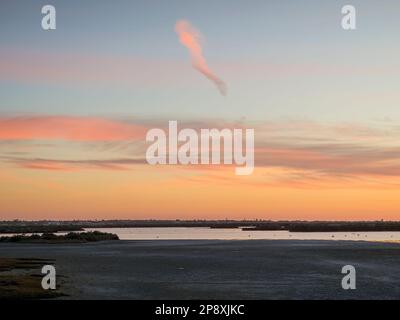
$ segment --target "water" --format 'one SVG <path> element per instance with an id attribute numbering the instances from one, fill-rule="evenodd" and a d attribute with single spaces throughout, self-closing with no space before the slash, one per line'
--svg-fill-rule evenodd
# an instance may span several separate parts
<path id="1" fill-rule="evenodd" d="M 170 227 L 168 228 L 108 228 L 84 229 L 87 231 L 97 231 L 113 233 L 117 234 L 121 240 L 253 240 L 257 239 L 280 240 L 345 240 L 368 241 L 400 241 L 400 232 L 332 232 L 292 233 L 285 231 L 243 231 L 240 229 L 221 229 L 199 228 L 178 228 Z"/>

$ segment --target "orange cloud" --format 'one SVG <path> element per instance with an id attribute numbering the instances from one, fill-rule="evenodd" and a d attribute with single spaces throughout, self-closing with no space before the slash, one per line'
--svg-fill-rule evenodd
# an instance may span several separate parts
<path id="1" fill-rule="evenodd" d="M 21 167 L 29 169 L 48 170 L 65 171 L 69 171 L 73 169 L 69 167 L 68 167 L 61 163 L 54 162 L 48 161 L 39 162 L 33 161 L 35 162 L 25 162 L 21 164 Z"/>
<path id="2" fill-rule="evenodd" d="M 19 167 L 28 169 L 43 170 L 69 171 L 73 171 L 89 169 L 110 170 L 131 170 L 133 165 L 139 165 L 146 164 L 146 159 L 125 159 L 85 160 L 75 160 L 53 159 L 20 159 L 16 158 L 14 159 L 8 159 L 9 162 L 17 164 Z"/>
<path id="3" fill-rule="evenodd" d="M 24 117 L 0 118 L 0 140 L 30 140 L 34 139 L 55 140 L 88 141 L 107 141 L 136 140 L 145 136 L 146 128 L 143 126 L 130 124 L 122 122 L 97 118 L 54 116 L 42 116 L 40 117 Z"/>
<path id="4" fill-rule="evenodd" d="M 175 30 L 179 37 L 181 43 L 189 50 L 191 57 L 193 67 L 203 74 L 215 84 L 222 95 L 226 95 L 227 91 L 226 84 L 218 77 L 214 74 L 208 66 L 206 61 L 203 55 L 202 50 L 200 39 L 200 34 L 189 22 L 184 20 L 179 20 L 175 26 Z"/>
<path id="5" fill-rule="evenodd" d="M 320 123 L 291 121 L 287 123 L 273 122 L 246 124 L 255 128 L 257 135 L 255 154 L 256 174 L 244 183 L 263 187 L 269 185 L 291 187 L 342 187 L 356 184 L 362 186 L 398 187 L 400 183 L 400 150 L 397 143 L 400 133 L 397 126 L 374 127 L 356 124 L 342 124 L 328 125 Z M 40 116 L 42 117 L 28 117 L 0 118 L 0 141 L 2 149 L 0 156 L 0 163 L 27 169 L 42 171 L 86 171 L 97 170 L 112 171 L 131 170 L 146 163 L 144 157 L 146 145 L 144 137 L 146 128 L 159 127 L 167 130 L 164 120 L 154 120 L 136 119 L 134 123 L 96 118 Z M 215 180 L 216 174 L 227 174 L 226 180 L 231 179 L 234 185 L 239 181 L 236 176 L 231 176 L 231 169 L 229 165 L 209 165 L 179 166 L 161 166 L 160 171 L 172 171 L 185 181 L 200 180 Z M 213 120 L 181 121 L 180 127 L 202 128 L 245 127 L 244 123 L 234 123 L 227 121 Z M 33 144 L 29 141 L 34 139 L 66 140 L 72 143 L 53 143 L 42 149 L 42 144 Z M 91 142 L 86 144 L 74 142 Z"/>

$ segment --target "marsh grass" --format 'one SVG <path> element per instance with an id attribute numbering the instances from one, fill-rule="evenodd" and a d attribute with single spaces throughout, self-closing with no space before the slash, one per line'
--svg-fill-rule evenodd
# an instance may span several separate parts
<path id="1" fill-rule="evenodd" d="M 44 290 L 41 285 L 43 275 L 40 272 L 42 266 L 48 264 L 54 264 L 56 261 L 49 259 L 27 258 L 14 259 L 16 258 L 0 258 L 0 300 L 17 300 L 40 299 L 50 299 L 58 297 L 65 296 L 60 289 L 61 289 L 63 281 L 57 281 L 57 290 Z"/>

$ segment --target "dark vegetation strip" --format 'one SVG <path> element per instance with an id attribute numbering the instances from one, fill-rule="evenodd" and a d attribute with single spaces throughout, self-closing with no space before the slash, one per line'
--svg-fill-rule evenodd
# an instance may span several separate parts
<path id="1" fill-rule="evenodd" d="M 29 236 L 23 235 L 6 236 L 0 237 L 0 242 L 7 242 L 38 243 L 52 243 L 79 242 L 77 243 L 86 242 L 91 242 L 111 240 L 119 240 L 119 237 L 115 234 L 101 232 L 97 231 L 92 232 L 84 232 L 80 233 L 72 232 L 65 235 L 57 235 L 50 233 L 45 233 L 41 235 L 35 234 Z"/>
<path id="2" fill-rule="evenodd" d="M 258 220 L 244 220 L 240 221 L 232 220 L 102 220 L 100 221 L 4 221 L 0 222 L 0 233 L 14 233 L 18 234 L 29 233 L 49 233 L 79 231 L 89 228 L 135 228 L 188 227 L 227 228 L 240 228 L 247 231 L 269 230 L 270 231 L 284 230 L 292 232 L 351 232 L 374 231 L 400 231 L 400 221 L 358 221 L 354 222 L 342 221 L 280 221 Z"/>

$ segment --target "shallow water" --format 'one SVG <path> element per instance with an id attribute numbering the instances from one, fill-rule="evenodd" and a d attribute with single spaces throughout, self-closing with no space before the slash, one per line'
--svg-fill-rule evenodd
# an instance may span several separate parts
<path id="1" fill-rule="evenodd" d="M 179 228 L 170 227 L 166 228 L 108 228 L 84 229 L 87 231 L 92 231 L 96 230 L 104 232 L 108 232 L 117 234 L 121 240 L 229 240 L 264 239 L 271 240 L 275 239 L 280 240 L 342 240 L 375 241 L 400 241 L 400 232 L 316 232 L 306 233 L 302 232 L 296 233 L 291 233 L 287 231 L 243 231 L 240 229 L 221 229 L 199 228 Z"/>

